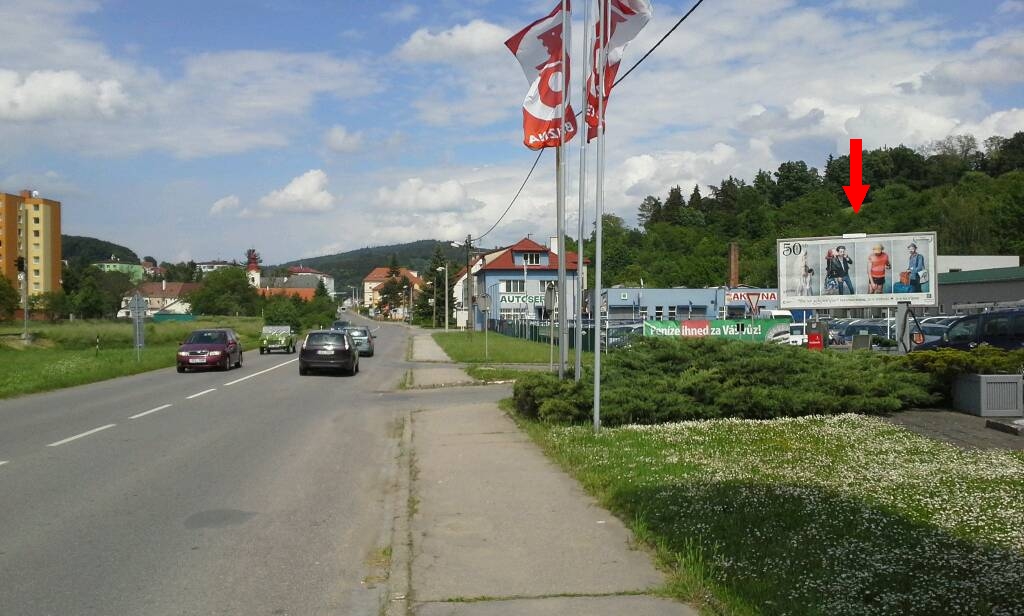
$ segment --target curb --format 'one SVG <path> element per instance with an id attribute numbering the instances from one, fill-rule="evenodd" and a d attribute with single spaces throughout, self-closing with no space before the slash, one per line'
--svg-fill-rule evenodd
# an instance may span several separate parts
<path id="1" fill-rule="evenodd" d="M 989 419 L 990 420 L 986 420 L 986 427 L 992 429 L 1014 435 L 1021 436 L 1024 431 L 1024 426 L 1012 423 L 1008 423 Z"/>
<path id="2" fill-rule="evenodd" d="M 411 534 L 409 522 L 409 506 L 411 495 L 412 422 L 410 413 L 405 413 L 403 419 L 403 427 L 399 450 L 398 469 L 395 484 L 395 496 L 392 504 L 391 545 L 391 560 L 389 573 L 380 613 L 386 616 L 405 616 L 410 613 L 411 603 L 409 597 L 411 582 Z"/>

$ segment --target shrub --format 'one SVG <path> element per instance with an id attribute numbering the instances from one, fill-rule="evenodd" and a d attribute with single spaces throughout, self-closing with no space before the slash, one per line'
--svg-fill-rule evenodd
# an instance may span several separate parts
<path id="1" fill-rule="evenodd" d="M 849 353 L 826 352 L 816 353 L 793 347 L 714 339 L 687 339 L 647 338 L 636 342 L 630 350 L 607 356 L 602 387 L 602 421 L 607 425 L 659 423 L 682 420 L 733 417 L 768 419 L 778 417 L 851 412 L 876 414 L 935 403 L 937 398 L 930 393 L 931 377 L 913 370 L 904 358 L 881 356 L 868 351 Z M 592 413 L 592 376 L 586 375 L 580 383 L 569 381 L 560 383 L 555 376 L 535 374 L 516 383 L 514 393 L 517 412 L 526 416 L 561 422 L 587 421 Z"/>
<path id="2" fill-rule="evenodd" d="M 987 345 L 982 345 L 971 351 L 951 349 L 941 349 L 910 353 L 905 359 L 914 370 L 931 375 L 931 390 L 941 395 L 946 402 L 950 401 L 952 384 L 958 376 L 966 374 L 999 374 L 1024 373 L 1024 350 L 1007 351 Z"/>

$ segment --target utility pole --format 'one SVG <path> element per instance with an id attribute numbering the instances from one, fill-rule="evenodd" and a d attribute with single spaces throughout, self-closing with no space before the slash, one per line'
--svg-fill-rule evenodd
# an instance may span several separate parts
<path id="1" fill-rule="evenodd" d="M 467 235 L 465 244 L 466 248 L 466 279 L 465 288 L 466 296 L 464 305 L 467 307 L 467 323 L 469 332 L 472 333 L 475 328 L 475 312 L 472 300 L 473 296 L 473 278 L 471 270 L 471 261 L 472 239 L 471 234 Z"/>

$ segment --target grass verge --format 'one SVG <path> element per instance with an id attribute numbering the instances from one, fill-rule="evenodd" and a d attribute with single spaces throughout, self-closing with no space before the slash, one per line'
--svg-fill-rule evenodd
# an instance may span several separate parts
<path id="1" fill-rule="evenodd" d="M 470 377 L 478 381 L 486 383 L 505 382 L 514 381 L 526 374 L 535 373 L 535 370 L 521 370 L 513 368 L 509 368 L 488 366 L 469 366 L 465 370 Z"/>
<path id="2" fill-rule="evenodd" d="M 551 360 L 551 346 L 546 343 L 536 342 L 489 332 L 486 336 L 481 332 L 443 332 L 432 334 L 433 338 L 443 349 L 453 361 L 461 363 L 526 364 L 548 364 Z M 589 364 L 593 362 L 592 353 L 584 353 L 584 363 Z M 556 363 L 558 359 L 558 348 L 554 347 Z M 570 349 L 570 363 L 575 351 Z"/>
<path id="3" fill-rule="evenodd" d="M 1024 455 L 995 451 L 964 451 L 919 436 L 874 417 L 839 415 L 765 421 L 721 420 L 606 429 L 596 436 L 589 427 L 557 427 L 519 419 L 534 439 L 603 504 L 632 525 L 636 537 L 653 547 L 671 577 L 665 594 L 726 614 L 852 615 L 1021 614 L 1024 609 Z"/>

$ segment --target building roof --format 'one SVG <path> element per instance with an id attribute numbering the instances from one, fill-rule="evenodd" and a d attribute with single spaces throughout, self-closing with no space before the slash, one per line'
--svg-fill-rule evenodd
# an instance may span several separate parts
<path id="1" fill-rule="evenodd" d="M 540 252 L 548 254 L 548 265 L 527 265 L 527 271 L 548 271 L 557 270 L 560 256 L 547 248 L 528 238 L 524 238 L 515 244 L 505 249 L 493 259 L 489 259 L 478 271 L 513 270 L 522 272 L 523 266 L 514 262 L 514 253 L 533 253 Z M 577 253 L 566 251 L 566 270 L 576 271 L 578 267 L 578 257 Z"/>
<path id="2" fill-rule="evenodd" d="M 316 275 L 329 276 L 329 275 L 323 272 L 310 268 L 302 266 L 294 266 L 288 268 L 289 273 L 294 274 L 312 274 Z"/>
<path id="3" fill-rule="evenodd" d="M 152 298 L 177 298 L 190 293 L 200 288 L 203 284 L 194 282 L 146 282 L 137 286 L 136 289 L 142 296 Z"/>
<path id="4" fill-rule="evenodd" d="M 389 275 L 389 267 L 376 267 L 363 279 L 363 283 L 385 282 L 391 278 Z M 415 286 L 422 286 L 423 282 L 421 278 L 413 272 L 407 268 L 400 267 L 398 278 L 406 277 Z"/>
<path id="5" fill-rule="evenodd" d="M 939 273 L 938 278 L 939 285 L 956 284 L 983 283 L 1024 281 L 1024 267 L 1007 267 L 990 269 Z"/>

